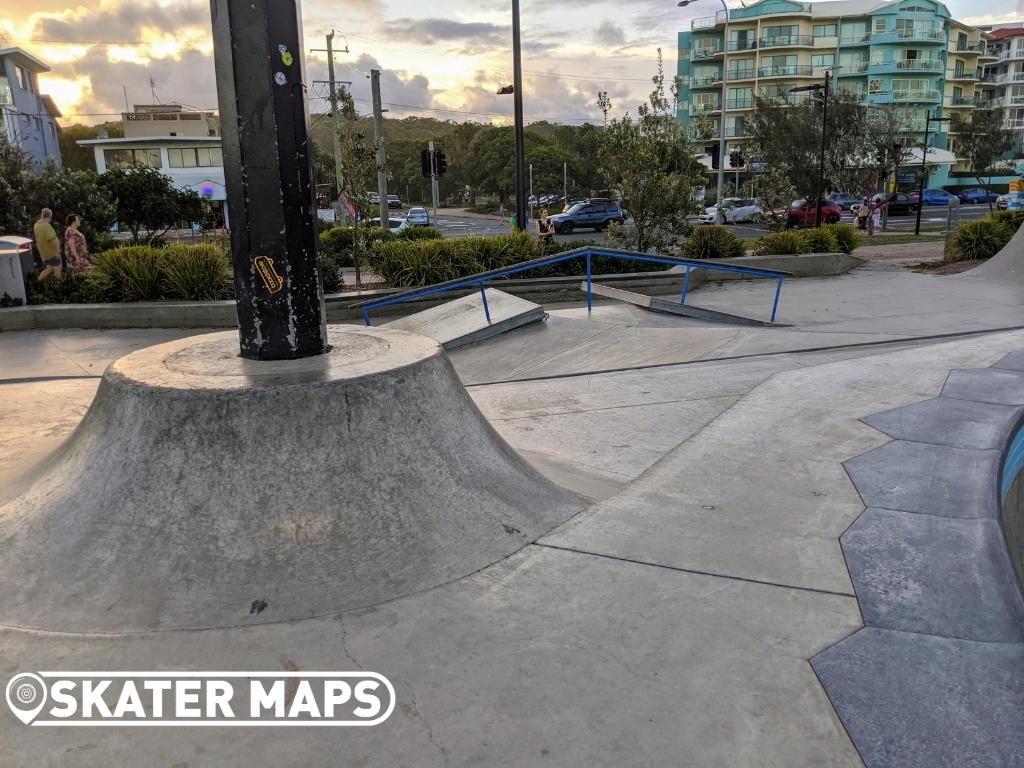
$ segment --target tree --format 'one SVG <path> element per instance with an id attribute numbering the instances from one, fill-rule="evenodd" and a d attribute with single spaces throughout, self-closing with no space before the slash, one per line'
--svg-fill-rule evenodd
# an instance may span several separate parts
<path id="1" fill-rule="evenodd" d="M 95 156 L 93 148 L 89 146 L 80 146 L 77 142 L 81 140 L 92 140 L 97 138 L 100 130 L 106 130 L 108 138 L 118 138 L 124 136 L 122 124 L 118 123 L 107 123 L 91 126 L 85 126 L 78 124 L 69 127 L 63 128 L 58 136 L 58 140 L 63 167 L 70 169 L 96 172 Z"/>
<path id="2" fill-rule="evenodd" d="M 1014 133 L 1004 127 L 1004 110 L 1000 107 L 992 108 L 977 108 L 971 111 L 968 120 L 957 113 L 952 113 L 951 126 L 951 133 L 956 134 L 957 153 L 969 161 L 979 185 L 987 190 L 983 177 L 991 175 L 994 165 L 1012 150 L 1014 142 Z M 993 205 L 990 199 L 989 206 L 991 211 Z"/>
<path id="3" fill-rule="evenodd" d="M 0 131 L 0 233 L 19 233 L 27 237 L 31 229 L 24 193 L 24 183 L 32 168 L 32 159 L 24 150 L 8 141 L 4 132 Z"/>
<path id="4" fill-rule="evenodd" d="M 102 248 L 109 237 L 107 233 L 116 220 L 115 207 L 108 192 L 99 185 L 99 178 L 95 172 L 61 168 L 51 156 L 44 163 L 40 172 L 29 174 L 24 178 L 23 193 L 29 216 L 29 226 L 42 208 L 47 207 L 53 211 L 53 226 L 61 240 L 67 215 L 76 214 L 81 218 L 81 231 L 92 248 Z"/>
<path id="5" fill-rule="evenodd" d="M 757 199 L 762 212 L 754 215 L 754 222 L 765 225 L 771 232 L 783 231 L 788 225 L 790 205 L 797 196 L 797 192 L 791 181 L 791 169 L 785 166 L 773 166 L 765 173 L 756 173 L 743 185 L 742 196 Z"/>
<path id="6" fill-rule="evenodd" d="M 471 145 L 466 162 L 468 181 L 486 191 L 495 192 L 503 205 L 507 204 L 515 189 L 515 136 L 513 127 L 497 127 L 481 131 Z M 568 163 L 570 171 L 575 174 L 579 163 L 571 154 L 559 148 L 539 134 L 525 131 L 524 136 L 526 166 L 533 164 L 534 192 L 551 192 L 562 189 L 563 164 Z"/>
<path id="7" fill-rule="evenodd" d="M 690 228 L 686 218 L 699 212 L 699 205 L 693 200 L 694 192 L 704 186 L 704 168 L 695 160 L 687 131 L 676 122 L 679 87 L 679 79 L 675 77 L 670 88 L 671 99 L 666 95 L 662 53 L 658 48 L 658 73 L 652 79 L 654 88 L 647 102 L 639 106 L 637 120 L 628 115 L 608 122 L 601 136 L 599 155 L 606 167 L 606 177 L 611 187 L 620 190 L 623 203 L 634 219 L 634 228 L 627 230 L 614 226 L 609 231 L 609 240 L 629 249 L 645 252 L 654 249 L 659 252 L 668 252 Z M 598 106 L 607 114 L 612 105 L 605 92 L 599 96 Z"/>
<path id="8" fill-rule="evenodd" d="M 133 168 L 129 169 L 111 169 L 99 176 L 99 186 L 109 194 L 116 206 L 116 219 L 119 225 L 127 228 L 131 231 L 134 243 L 139 243 L 144 232 L 146 241 L 151 242 L 182 221 L 193 222 L 202 218 L 202 203 L 198 194 L 190 190 L 178 190 L 172 184 L 171 179 L 154 168 Z"/>
<path id="9" fill-rule="evenodd" d="M 348 202 L 356 211 L 352 232 L 353 238 L 353 257 L 356 274 L 356 284 L 361 286 L 361 265 L 363 253 L 359 231 L 359 220 L 370 215 L 370 191 L 376 189 L 379 166 L 376 157 L 378 146 L 376 142 L 367 142 L 365 131 L 360 129 L 359 117 L 352 97 L 348 89 L 342 88 L 339 94 L 339 105 L 342 122 L 339 130 L 344 187 L 343 191 Z"/>

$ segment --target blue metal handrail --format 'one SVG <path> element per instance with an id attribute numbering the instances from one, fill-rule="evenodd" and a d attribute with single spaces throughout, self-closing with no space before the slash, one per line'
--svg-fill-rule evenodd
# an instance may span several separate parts
<path id="1" fill-rule="evenodd" d="M 597 247 L 584 247 L 548 257 L 543 257 L 457 279 L 406 291 L 381 299 L 373 299 L 350 304 L 349 308 L 360 308 L 366 325 L 371 326 L 369 310 L 404 302 L 430 295 L 475 285 L 479 285 L 486 319 L 490 323 L 490 315 L 485 290 L 485 283 L 501 277 L 585 256 L 586 260 L 587 304 L 588 312 L 592 310 L 592 284 L 591 261 L 593 256 L 599 256 L 687 267 L 679 304 L 685 304 L 691 270 L 696 268 L 744 274 L 778 280 L 775 295 L 770 322 L 775 322 L 783 278 L 793 274 L 784 271 L 711 263 L 707 261 L 657 256 Z"/>

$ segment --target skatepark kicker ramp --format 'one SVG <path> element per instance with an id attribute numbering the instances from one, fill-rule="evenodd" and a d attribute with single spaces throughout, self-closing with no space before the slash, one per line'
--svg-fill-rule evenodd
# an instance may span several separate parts
<path id="1" fill-rule="evenodd" d="M 965 272 L 958 276 L 962 278 L 1000 281 L 1006 283 L 1024 283 L 1024 225 L 1017 230 L 1013 238 L 994 256 L 985 263 Z"/>
<path id="2" fill-rule="evenodd" d="M 91 407 L 75 432 L 0 505 L 0 623 L 19 627 L 76 632 L 139 632 L 277 622 L 334 613 L 427 589 L 462 577 L 511 554 L 568 519 L 585 504 L 538 475 L 492 428 L 469 397 L 438 341 L 403 331 L 331 327 L 329 354 L 292 361 L 260 362 L 240 359 L 236 331 L 199 336 L 144 349 L 113 363 L 105 373 Z"/>

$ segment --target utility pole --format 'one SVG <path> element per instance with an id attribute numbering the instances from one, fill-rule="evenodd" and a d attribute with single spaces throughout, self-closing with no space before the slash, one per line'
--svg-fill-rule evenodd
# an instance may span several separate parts
<path id="1" fill-rule="evenodd" d="M 438 194 L 436 153 L 432 139 L 429 143 L 430 168 L 431 186 L 433 209 L 434 218 L 433 223 L 434 228 L 438 226 L 437 202 Z"/>
<path id="2" fill-rule="evenodd" d="M 380 88 L 380 71 L 372 68 L 370 72 L 375 139 L 377 143 L 378 191 L 381 228 L 385 231 L 390 231 L 387 193 L 386 154 L 384 144 L 384 131 L 382 107 Z"/>
<path id="3" fill-rule="evenodd" d="M 336 183 L 339 197 L 335 203 L 335 222 L 341 225 L 343 217 L 343 211 L 347 211 L 341 201 L 344 187 L 343 165 L 341 149 L 340 130 L 335 76 L 332 44 L 335 33 L 333 29 L 330 34 L 326 36 L 326 47 L 332 120 L 333 145 L 336 168 Z"/>
<path id="4" fill-rule="evenodd" d="M 824 191 L 825 158 L 827 143 L 827 111 L 831 77 L 831 72 L 827 69 L 824 74 L 825 77 L 823 91 L 823 116 L 822 143 L 819 172 L 818 193 L 816 204 L 816 226 L 820 227 L 822 224 L 822 214 Z"/>
<path id="5" fill-rule="evenodd" d="M 563 206 L 568 204 L 567 183 L 567 162 L 563 162 Z"/>
<path id="6" fill-rule="evenodd" d="M 517 230 L 525 232 L 526 226 L 525 151 L 523 103 L 523 91 L 520 18 L 520 0 L 512 0 L 513 68 L 513 82 L 515 141 L 515 154 Z"/>
<path id="7" fill-rule="evenodd" d="M 532 163 L 529 166 L 529 179 L 530 205 L 530 218 L 534 218 L 534 205 L 533 176 L 533 172 Z"/>

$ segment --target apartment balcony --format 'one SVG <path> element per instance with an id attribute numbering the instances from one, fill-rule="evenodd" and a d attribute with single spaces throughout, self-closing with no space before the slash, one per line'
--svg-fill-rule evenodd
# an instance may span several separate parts
<path id="1" fill-rule="evenodd" d="M 969 54 L 975 54 L 982 55 L 986 53 L 986 44 L 984 41 L 976 42 L 958 42 L 950 48 L 958 53 Z"/>
<path id="2" fill-rule="evenodd" d="M 791 77 L 795 76 L 802 77 L 810 77 L 814 75 L 814 69 L 809 65 L 782 65 L 784 66 L 764 67 L 757 69 L 757 76 L 760 78 Z"/>
<path id="3" fill-rule="evenodd" d="M 1024 131 L 1024 118 L 1016 118 L 1012 119 L 1008 118 L 1004 120 L 1004 129 L 1015 131 Z"/>
<path id="4" fill-rule="evenodd" d="M 745 126 L 740 125 L 740 126 L 727 127 L 726 132 L 726 137 L 729 138 L 747 137 L 748 132 Z"/>
<path id="5" fill-rule="evenodd" d="M 707 29 L 713 29 L 717 24 L 724 23 L 726 19 L 725 11 L 718 11 L 714 16 L 697 18 L 691 22 L 691 31 Z"/>
<path id="6" fill-rule="evenodd" d="M 708 47 L 692 48 L 690 54 L 690 61 L 700 61 L 713 59 L 716 54 L 721 53 L 722 49 L 720 42 L 712 46 Z"/>
<path id="7" fill-rule="evenodd" d="M 1024 107 L 1024 95 L 1006 95 L 1004 98 L 1005 106 L 1010 107 Z"/>
<path id="8" fill-rule="evenodd" d="M 6 85 L 0 85 L 0 107 L 8 107 L 13 106 L 13 102 L 12 93 L 10 87 Z"/>
<path id="9" fill-rule="evenodd" d="M 760 48 L 799 47 L 814 47 L 813 37 L 809 35 L 781 35 L 783 36 L 764 37 L 760 39 L 759 44 Z"/>
<path id="10" fill-rule="evenodd" d="M 1024 50 L 1012 48 L 993 52 L 989 52 L 999 61 L 1005 61 L 1024 60 Z"/>
<path id="11" fill-rule="evenodd" d="M 922 90 L 913 89 L 909 90 L 897 90 L 892 92 L 892 103 L 939 103 L 941 100 L 941 93 L 937 90 Z"/>
<path id="12" fill-rule="evenodd" d="M 720 100 L 712 103 L 701 103 L 695 104 L 691 103 L 689 107 L 689 116 L 693 117 L 698 116 L 706 116 L 721 109 L 721 104 Z"/>
<path id="13" fill-rule="evenodd" d="M 709 88 L 714 87 L 721 82 L 721 74 L 709 77 L 690 77 L 690 88 Z"/>
<path id="14" fill-rule="evenodd" d="M 872 36 L 872 44 L 885 44 L 916 43 L 938 45 L 946 45 L 947 39 L 945 31 L 935 30 L 900 29 L 890 31 L 883 34 L 876 34 Z"/>
<path id="15" fill-rule="evenodd" d="M 727 100 L 727 107 L 730 111 L 734 110 L 751 109 L 754 107 L 754 101 L 753 97 L 748 97 L 744 98 L 731 98 Z"/>
<path id="16" fill-rule="evenodd" d="M 758 48 L 758 41 L 755 39 L 748 39 L 744 40 L 730 40 L 727 47 L 729 52 L 738 52 L 750 50 L 754 50 Z"/>
<path id="17" fill-rule="evenodd" d="M 728 81 L 730 84 L 736 82 L 746 80 L 754 79 L 755 75 L 755 71 L 752 67 L 739 70 L 730 70 L 728 73 Z"/>
<path id="18" fill-rule="evenodd" d="M 1009 72 L 995 75 L 984 75 L 980 78 L 980 82 L 988 84 L 1024 83 L 1024 72 Z"/>
<path id="19" fill-rule="evenodd" d="M 904 59 L 882 62 L 871 62 L 869 69 L 870 74 L 878 74 L 904 72 L 926 72 L 939 73 L 944 71 L 945 65 L 943 61 L 936 59 Z"/>
<path id="20" fill-rule="evenodd" d="M 947 70 L 946 75 L 946 79 L 950 81 L 967 82 L 977 82 L 981 80 L 981 74 L 976 70 L 965 70 L 959 73 L 955 70 Z"/>
<path id="21" fill-rule="evenodd" d="M 869 68 L 869 62 L 865 61 L 851 64 L 841 65 L 836 68 L 836 76 L 855 76 L 862 75 L 868 72 Z"/>
<path id="22" fill-rule="evenodd" d="M 976 96 L 973 97 L 947 97 L 944 101 L 944 106 L 951 108 L 976 107 L 988 104 Z"/>
<path id="23" fill-rule="evenodd" d="M 869 32 L 861 35 L 857 35 L 841 36 L 839 42 L 840 46 L 851 46 L 868 45 L 871 41 L 871 36 Z"/>

